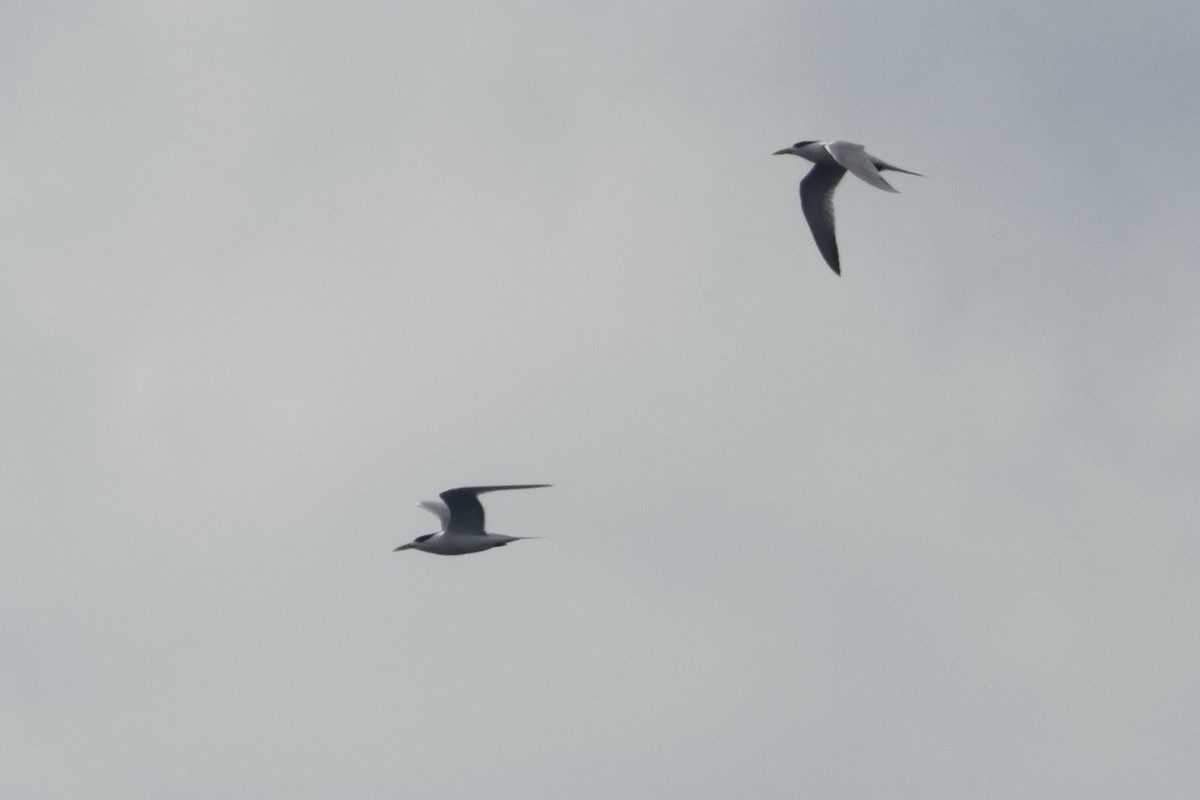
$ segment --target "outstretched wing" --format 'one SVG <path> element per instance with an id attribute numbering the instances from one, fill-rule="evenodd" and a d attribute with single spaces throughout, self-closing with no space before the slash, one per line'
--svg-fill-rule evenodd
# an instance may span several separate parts
<path id="1" fill-rule="evenodd" d="M 525 485 L 504 485 L 469 487 L 460 487 L 444 491 L 440 495 L 449 511 L 449 519 L 445 524 L 445 530 L 448 535 L 481 535 L 485 534 L 484 521 L 484 510 L 478 498 L 479 494 L 495 491 L 549 487 L 549 484 L 529 484 Z"/>
<path id="2" fill-rule="evenodd" d="M 898 192 L 883 177 L 872 161 L 871 157 L 867 155 L 864 146 L 848 142 L 835 141 L 827 144 L 825 148 L 840 165 L 864 181 L 882 190 L 893 192 Z"/>
<path id="3" fill-rule="evenodd" d="M 836 274 L 840 274 L 839 254 L 835 235 L 834 216 L 832 201 L 835 188 L 847 171 L 836 163 L 817 164 L 800 183 L 800 195 L 804 214 L 816 243 L 823 257 Z"/>

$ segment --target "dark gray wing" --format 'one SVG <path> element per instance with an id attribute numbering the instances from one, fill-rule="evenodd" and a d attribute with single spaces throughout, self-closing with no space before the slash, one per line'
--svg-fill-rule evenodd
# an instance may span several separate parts
<path id="1" fill-rule="evenodd" d="M 443 492 L 439 495 L 449 509 L 449 521 L 445 528 L 447 534 L 483 535 L 485 531 L 484 524 L 485 519 L 483 507 L 478 498 L 479 494 L 495 491 L 519 489 L 542 488 L 551 486 L 547 484 L 528 484 L 526 485 L 503 485 L 454 488 Z"/>
<path id="2" fill-rule="evenodd" d="M 800 182 L 800 194 L 803 211 L 817 246 L 826 261 L 836 274 L 840 274 L 839 254 L 835 234 L 834 217 L 832 200 L 835 188 L 846 173 L 846 169 L 836 164 L 817 164 Z"/>

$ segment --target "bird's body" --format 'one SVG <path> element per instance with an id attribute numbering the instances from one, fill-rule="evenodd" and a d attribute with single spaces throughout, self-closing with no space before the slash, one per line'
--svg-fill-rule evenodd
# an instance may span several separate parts
<path id="1" fill-rule="evenodd" d="M 813 162 L 814 166 L 800 183 L 800 195 L 805 216 L 821 254 L 834 272 L 840 275 L 840 261 L 835 233 L 832 201 L 834 190 L 847 171 L 880 190 L 897 192 L 881 175 L 882 171 L 889 170 L 915 175 L 920 174 L 897 167 L 868 154 L 862 145 L 841 141 L 803 141 L 774 153 L 796 155 Z"/>
<path id="2" fill-rule="evenodd" d="M 532 537 L 521 537 L 487 533 L 484 528 L 484 510 L 477 496 L 486 492 L 517 489 L 542 488 L 550 485 L 544 484 L 463 487 L 446 490 L 440 494 L 441 501 L 424 501 L 417 504 L 439 517 L 442 527 L 440 531 L 417 537 L 413 542 L 397 547 L 396 551 L 414 549 L 441 555 L 459 555 L 479 552 L 506 544 L 509 542 Z"/>

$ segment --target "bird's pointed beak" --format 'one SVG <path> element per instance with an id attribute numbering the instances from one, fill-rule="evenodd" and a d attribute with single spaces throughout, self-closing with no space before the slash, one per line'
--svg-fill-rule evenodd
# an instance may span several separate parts
<path id="1" fill-rule="evenodd" d="M 415 548 L 412 543 L 407 543 L 396 548 L 393 552 L 397 552 Z"/>
<path id="2" fill-rule="evenodd" d="M 795 148 L 785 148 L 774 152 L 773 155 L 796 154 Z"/>

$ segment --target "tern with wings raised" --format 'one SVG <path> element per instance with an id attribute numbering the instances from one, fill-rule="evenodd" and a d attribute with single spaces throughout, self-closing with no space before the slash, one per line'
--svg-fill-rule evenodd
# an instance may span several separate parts
<path id="1" fill-rule="evenodd" d="M 441 500 L 423 501 L 417 504 L 440 518 L 442 527 L 440 531 L 420 536 L 411 542 L 400 546 L 395 551 L 414 549 L 441 555 L 459 555 L 479 552 L 504 545 L 510 542 L 533 537 L 510 536 L 485 532 L 484 523 L 484 509 L 477 495 L 489 492 L 505 490 L 544 488 L 549 484 L 529 484 L 525 485 L 502 485 L 453 488 L 440 493 Z"/>

